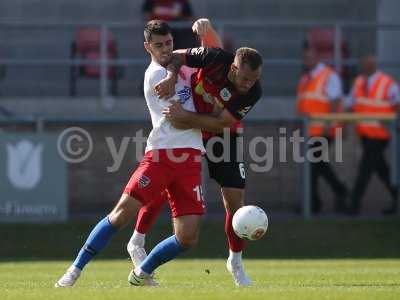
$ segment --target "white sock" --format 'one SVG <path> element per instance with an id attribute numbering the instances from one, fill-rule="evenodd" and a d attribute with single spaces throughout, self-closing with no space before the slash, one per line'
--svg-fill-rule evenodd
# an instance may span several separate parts
<path id="1" fill-rule="evenodd" d="M 146 234 L 144 234 L 140 233 L 135 230 L 130 239 L 129 244 L 132 244 L 136 246 L 141 247 L 143 248 L 145 244 L 145 240 Z"/>
<path id="2" fill-rule="evenodd" d="M 67 271 L 71 273 L 78 273 L 78 275 L 81 271 L 81 269 L 80 269 L 74 265 L 71 265 L 68 269 Z"/>
<path id="3" fill-rule="evenodd" d="M 228 259 L 234 262 L 241 262 L 242 258 L 242 251 L 238 252 L 234 252 L 231 250 L 229 250 L 229 257 Z"/>
<path id="4" fill-rule="evenodd" d="M 136 267 L 134 270 L 134 273 L 138 276 L 143 278 L 144 277 L 149 277 L 150 275 L 143 271 L 140 267 Z"/>

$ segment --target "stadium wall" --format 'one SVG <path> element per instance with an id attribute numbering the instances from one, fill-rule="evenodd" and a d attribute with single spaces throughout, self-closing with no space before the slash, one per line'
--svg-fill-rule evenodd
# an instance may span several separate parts
<path id="1" fill-rule="evenodd" d="M 400 46 L 399 31 L 389 30 L 383 30 L 378 32 L 377 37 L 377 53 L 380 60 L 398 60 L 400 56 L 399 53 Z M 398 17 L 400 9 L 400 1 L 394 0 L 383 0 L 379 2 L 378 19 L 379 22 L 399 22 L 399 17 Z M 386 70 L 397 78 L 400 78 L 400 68 L 393 66 L 387 66 Z"/>
<path id="2" fill-rule="evenodd" d="M 350 3 L 346 0 L 326 0 L 322 1 L 316 0 L 254 0 L 250 1 L 234 0 L 223 0 L 215 1 L 209 0 L 197 1 L 191 0 L 195 15 L 218 19 L 253 20 L 279 20 L 284 19 L 316 21 L 348 20 L 357 21 L 376 21 L 376 12 L 379 1 L 375 0 L 355 0 Z M 125 22 L 142 20 L 141 11 L 142 0 L 89 0 L 83 1 L 71 0 L 44 1 L 40 0 L 1 0 L 0 5 L 0 19 L 25 21 L 30 20 L 53 21 L 82 21 L 91 22 L 108 21 Z"/>
<path id="3" fill-rule="evenodd" d="M 289 0 L 249 1 L 223 1 L 191 1 L 196 15 L 209 17 L 212 21 L 235 20 L 239 25 L 227 26 L 224 30 L 233 44 L 233 48 L 248 46 L 257 48 L 266 59 L 301 59 L 303 45 L 306 35 L 306 28 L 281 27 L 244 27 L 241 22 L 264 21 L 297 22 L 312 22 L 369 21 L 373 22 L 377 20 L 377 1 L 373 0 L 368 1 L 356 0 L 349 3 L 343 0 L 305 0 L 299 1 Z M 120 0 L 112 1 L 107 0 L 69 1 L 64 0 L 52 1 L 24 0 L 20 1 L 4 0 L 0 2 L 0 21 L 30 22 L 34 21 L 55 23 L 72 22 L 136 22 L 141 23 L 141 1 Z M 77 27 L 34 27 L 14 28 L 5 26 L 0 28 L 0 59 L 69 59 L 71 46 Z M 7 97 L 49 97 L 69 95 L 69 78 L 70 70 L 68 66 L 8 66 L 0 69 L 0 95 Z M 296 83 L 301 73 L 301 66 L 268 66 L 268 70 L 263 77 L 262 85 L 272 96 L 290 96 L 295 90 Z M 132 28 L 111 28 L 118 45 L 120 58 L 148 59 L 142 44 L 142 27 Z M 349 44 L 351 56 L 357 58 L 365 51 L 375 51 L 376 43 L 376 31 L 372 28 L 364 30 L 345 29 L 343 35 Z M 123 67 L 123 75 L 118 84 L 118 95 L 122 97 L 140 96 L 142 88 L 142 75 L 146 65 Z M 85 97 L 99 96 L 98 81 L 81 77 L 78 82 L 78 95 Z"/>

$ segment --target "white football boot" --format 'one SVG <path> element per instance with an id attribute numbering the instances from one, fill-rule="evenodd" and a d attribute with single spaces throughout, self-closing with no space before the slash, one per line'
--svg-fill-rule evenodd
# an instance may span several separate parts
<path id="1" fill-rule="evenodd" d="M 251 280 L 245 273 L 243 265 L 241 260 L 237 260 L 235 261 L 229 258 L 228 259 L 226 265 L 227 269 L 232 275 L 234 279 L 236 286 L 243 287 L 249 286 L 253 284 Z"/>
<path id="2" fill-rule="evenodd" d="M 75 283 L 76 281 L 79 277 L 81 273 L 81 270 L 73 265 L 71 265 L 67 270 L 65 274 L 55 283 L 54 287 L 59 288 L 68 287 L 72 287 Z"/>
<path id="3" fill-rule="evenodd" d="M 157 281 L 155 281 L 153 277 L 149 275 L 150 276 L 141 276 L 137 275 L 134 271 L 134 269 L 133 268 L 128 277 L 128 281 L 131 285 L 138 286 L 149 286 L 154 287 L 159 285 Z"/>

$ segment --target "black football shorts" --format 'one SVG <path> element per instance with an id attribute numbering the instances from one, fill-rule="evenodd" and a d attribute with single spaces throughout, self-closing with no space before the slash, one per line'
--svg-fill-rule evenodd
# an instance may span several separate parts
<path id="1" fill-rule="evenodd" d="M 243 189 L 245 188 L 245 166 L 243 156 L 243 138 L 237 134 L 231 132 L 229 138 L 225 137 L 225 141 L 222 141 L 223 137 L 222 135 L 215 136 L 203 141 L 206 149 L 206 157 L 208 165 L 210 177 L 217 181 L 218 184 L 222 187 L 238 188 Z"/>

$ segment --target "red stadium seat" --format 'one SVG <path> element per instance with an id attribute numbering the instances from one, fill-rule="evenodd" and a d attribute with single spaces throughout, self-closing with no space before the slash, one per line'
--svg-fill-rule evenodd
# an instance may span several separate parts
<path id="1" fill-rule="evenodd" d="M 316 27 L 318 28 L 313 28 L 308 32 L 306 41 L 305 48 L 310 47 L 315 49 L 319 55 L 321 59 L 330 61 L 334 60 L 335 47 L 334 43 L 335 37 L 335 28 L 320 28 Z M 342 38 L 340 49 L 341 49 L 341 58 L 346 59 L 350 57 L 349 48 L 347 41 Z M 343 66 L 340 71 L 340 74 L 344 82 L 345 90 L 350 80 L 349 67 L 347 66 Z"/>
<path id="2" fill-rule="evenodd" d="M 334 48 L 335 30 L 328 28 L 313 28 L 308 32 L 307 37 L 307 43 L 308 47 L 312 47 L 317 50 L 317 51 L 323 59 L 334 59 Z M 349 54 L 348 45 L 346 41 L 342 39 L 341 48 L 341 54 L 342 58 L 348 58 Z"/>
<path id="3" fill-rule="evenodd" d="M 92 60 L 100 59 L 100 50 L 101 30 L 97 28 L 81 28 L 76 34 L 71 46 L 71 59 L 75 58 Z M 84 65 L 80 66 L 71 66 L 70 85 L 70 96 L 76 96 L 76 82 L 79 76 L 99 79 L 100 75 L 100 66 L 88 65 Z M 111 80 L 111 94 L 116 95 L 117 93 L 117 83 L 122 74 L 121 69 L 113 66 L 108 68 L 107 73 L 108 78 Z M 109 59 L 116 59 L 118 56 L 118 49 L 117 44 L 111 32 L 107 30 L 107 55 Z"/>

